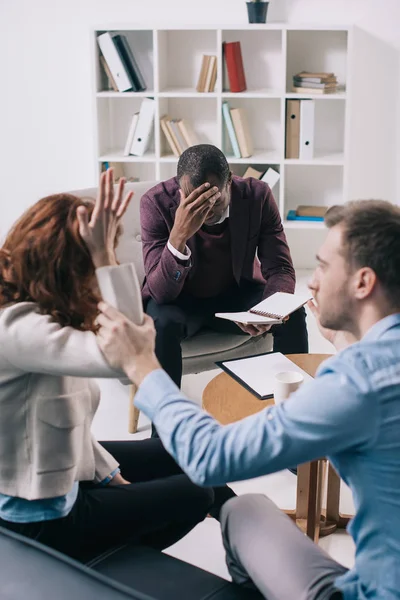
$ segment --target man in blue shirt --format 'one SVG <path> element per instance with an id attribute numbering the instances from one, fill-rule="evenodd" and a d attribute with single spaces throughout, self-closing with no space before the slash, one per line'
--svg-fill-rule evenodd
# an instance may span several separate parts
<path id="1" fill-rule="evenodd" d="M 356 546 L 355 566 L 350 572 L 333 560 L 301 533 L 293 523 L 266 497 L 253 494 L 229 500 L 222 509 L 222 528 L 230 573 L 236 582 L 256 586 L 267 600 L 309 600 L 339 598 L 347 600 L 400 600 L 400 208 L 381 201 L 359 201 L 330 209 L 325 219 L 329 232 L 317 258 L 318 264 L 310 285 L 315 301 L 310 306 L 316 317 L 323 335 L 333 343 L 339 352 L 321 366 L 314 381 L 304 385 L 286 401 L 231 425 L 222 426 L 195 404 L 184 397 L 160 368 L 154 354 L 154 329 L 148 318 L 142 327 L 136 327 L 111 307 L 101 306 L 99 343 L 112 365 L 123 368 L 138 388 L 135 404 L 153 421 L 166 448 L 195 483 L 208 486 L 255 477 L 326 455 L 353 492 L 356 514 L 349 527 Z"/>

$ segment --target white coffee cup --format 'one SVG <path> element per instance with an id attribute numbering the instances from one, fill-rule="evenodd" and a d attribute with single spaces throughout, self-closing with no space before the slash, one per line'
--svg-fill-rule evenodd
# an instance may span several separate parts
<path id="1" fill-rule="evenodd" d="M 288 398 L 293 392 L 297 390 L 304 380 L 304 376 L 300 373 L 296 371 L 286 371 L 277 373 L 274 378 L 274 398 L 275 404 L 280 403 Z"/>

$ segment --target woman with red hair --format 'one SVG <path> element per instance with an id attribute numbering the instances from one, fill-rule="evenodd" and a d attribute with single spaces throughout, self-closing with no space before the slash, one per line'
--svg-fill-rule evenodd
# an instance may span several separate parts
<path id="1" fill-rule="evenodd" d="M 41 542 L 85 562 L 114 546 L 129 541 L 162 549 L 178 541 L 211 511 L 217 516 L 223 500 L 234 494 L 226 488 L 218 490 L 218 501 L 212 488 L 200 488 L 193 484 L 165 451 L 159 439 L 98 443 L 90 432 L 91 424 L 99 403 L 99 390 L 93 378 L 122 378 L 125 374 L 112 369 L 97 344 L 96 329 L 97 305 L 100 299 L 96 281 L 96 269 L 106 266 L 118 267 L 114 252 L 120 229 L 120 221 L 131 199 L 132 192 L 124 196 L 124 180 L 114 195 L 113 172 L 102 173 L 97 201 L 86 201 L 69 194 L 58 194 L 43 199 L 27 210 L 10 232 L 0 252 L 0 525 Z"/>

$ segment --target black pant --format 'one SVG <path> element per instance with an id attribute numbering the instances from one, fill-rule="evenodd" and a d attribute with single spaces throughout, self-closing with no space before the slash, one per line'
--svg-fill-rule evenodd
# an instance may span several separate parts
<path id="1" fill-rule="evenodd" d="M 13 523 L 0 519 L 0 525 L 40 542 L 83 562 L 87 562 L 117 545 L 132 542 L 162 550 L 178 541 L 210 513 L 217 517 L 223 502 L 236 495 L 229 487 L 213 488 L 201 488 L 192 483 L 166 451 L 158 438 L 136 441 L 102 442 L 102 445 L 120 462 L 121 474 L 132 484 L 116 486 L 99 486 L 86 482 L 80 483 L 78 497 L 70 513 L 64 518 L 34 523 Z"/>
<path id="2" fill-rule="evenodd" d="M 158 304 L 152 299 L 147 303 L 146 311 L 154 320 L 157 334 L 156 339 L 156 355 L 162 367 L 180 388 L 182 375 L 182 362 L 181 341 L 192 336 L 205 326 L 219 332 L 226 333 L 244 334 L 240 328 L 233 322 L 213 317 L 216 312 L 232 312 L 248 310 L 262 299 L 264 285 L 247 282 L 240 286 L 236 285 L 226 293 L 215 298 L 199 299 L 184 293 L 180 295 L 174 303 L 168 304 Z M 301 308 L 290 316 L 289 320 L 285 324 L 273 326 L 271 330 L 274 339 L 273 350 L 285 354 L 308 352 L 308 338 L 305 309 Z"/>

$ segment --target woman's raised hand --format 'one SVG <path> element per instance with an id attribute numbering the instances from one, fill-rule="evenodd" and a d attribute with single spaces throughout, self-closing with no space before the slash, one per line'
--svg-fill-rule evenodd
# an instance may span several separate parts
<path id="1" fill-rule="evenodd" d="M 79 225 L 79 233 L 89 249 L 95 268 L 112 264 L 116 264 L 114 253 L 116 237 L 119 222 L 126 211 L 129 204 L 133 196 L 133 192 L 129 192 L 124 196 L 125 179 L 121 177 L 116 194 L 114 194 L 114 180 L 113 169 L 109 169 L 101 175 L 97 197 L 90 221 L 87 208 L 83 205 L 78 208 L 77 213 L 77 217 Z"/>

